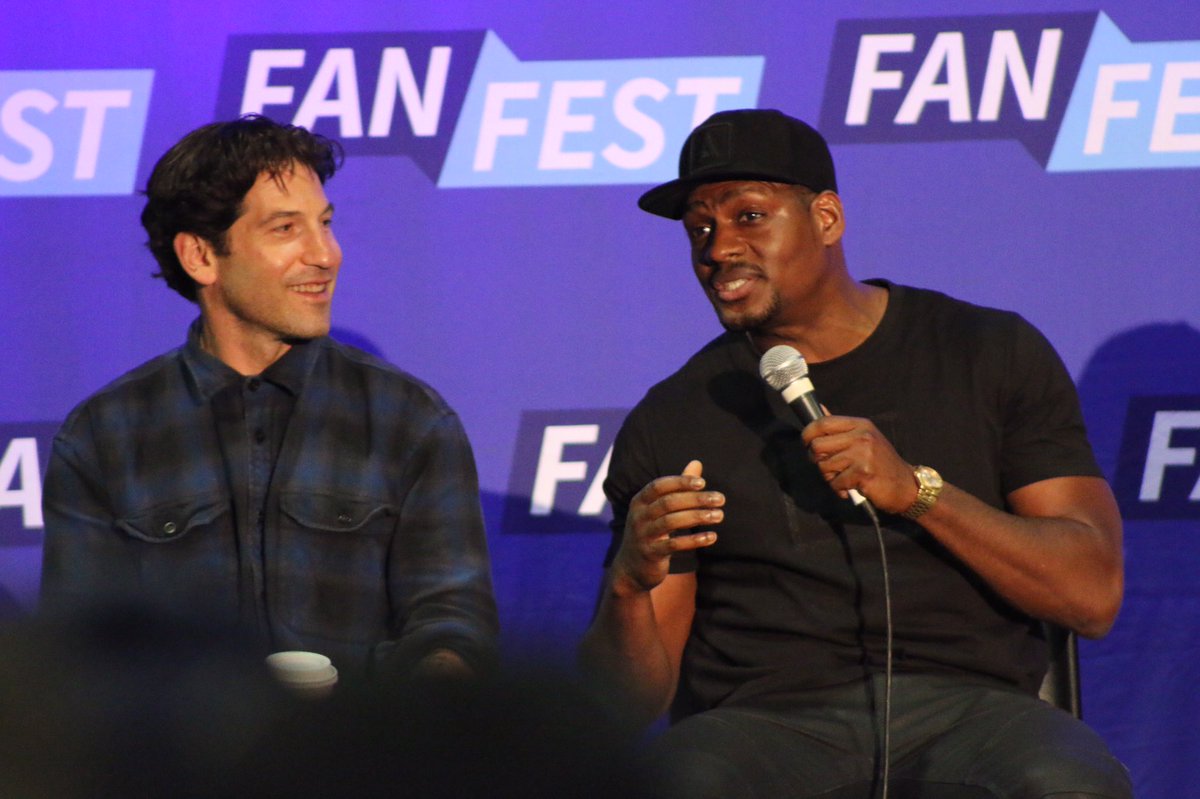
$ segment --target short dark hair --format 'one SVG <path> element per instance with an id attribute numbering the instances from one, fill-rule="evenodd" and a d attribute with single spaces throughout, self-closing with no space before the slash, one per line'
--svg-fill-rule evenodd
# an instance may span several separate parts
<path id="1" fill-rule="evenodd" d="M 170 149 L 156 164 L 144 192 L 147 202 L 140 219 L 149 237 L 147 243 L 161 270 L 153 276 L 163 278 L 170 287 L 192 302 L 197 302 L 197 283 L 185 272 L 174 250 L 174 239 L 181 231 L 195 234 L 212 244 L 218 255 L 227 255 L 226 233 L 243 212 L 243 200 L 263 172 L 275 179 L 295 165 L 310 167 L 324 184 L 342 164 L 343 152 L 339 143 L 300 127 L 282 124 L 253 113 L 231 121 L 208 124 L 191 132 Z"/>

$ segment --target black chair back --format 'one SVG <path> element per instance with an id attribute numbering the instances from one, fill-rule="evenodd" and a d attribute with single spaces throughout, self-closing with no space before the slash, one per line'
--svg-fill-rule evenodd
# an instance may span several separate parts
<path id="1" fill-rule="evenodd" d="M 1038 694 L 1044 701 L 1069 712 L 1077 718 L 1082 718 L 1081 691 L 1078 658 L 1077 638 L 1074 632 L 1050 623 L 1043 623 L 1049 654 L 1049 666 Z"/>

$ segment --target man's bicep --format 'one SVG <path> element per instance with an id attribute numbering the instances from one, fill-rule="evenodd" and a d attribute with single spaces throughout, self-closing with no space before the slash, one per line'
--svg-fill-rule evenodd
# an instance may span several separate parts
<path id="1" fill-rule="evenodd" d="M 1001 480 L 1005 491 L 1014 492 L 1025 486 L 1063 476 L 1100 476 L 1102 472 L 1097 464 L 1088 439 L 1077 390 L 1063 362 L 1044 335 L 1027 322 L 1018 318 L 1009 343 L 1011 362 L 1004 371 L 1002 423 Z"/>
<path id="2" fill-rule="evenodd" d="M 1119 549 L 1121 544 L 1122 524 L 1118 507 L 1110 486 L 1104 478 L 1087 476 L 1071 476 L 1046 479 L 1022 487 L 1011 492 L 1008 496 L 1009 507 L 1016 515 L 1033 518 L 1062 518 L 1082 523 L 1096 530 L 1101 540 L 1110 546 Z"/>

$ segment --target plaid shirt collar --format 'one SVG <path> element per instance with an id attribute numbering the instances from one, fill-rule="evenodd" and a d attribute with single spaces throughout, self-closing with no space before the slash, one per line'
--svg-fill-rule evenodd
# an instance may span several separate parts
<path id="1" fill-rule="evenodd" d="M 232 384 L 246 378 L 213 355 L 205 351 L 201 344 L 203 317 L 198 317 L 189 328 L 182 359 L 194 395 L 201 403 L 207 403 L 219 392 Z M 259 377 L 280 387 L 295 396 L 299 396 L 312 370 L 320 345 L 316 346 L 323 338 L 319 339 L 298 341 L 278 360 L 267 368 Z"/>

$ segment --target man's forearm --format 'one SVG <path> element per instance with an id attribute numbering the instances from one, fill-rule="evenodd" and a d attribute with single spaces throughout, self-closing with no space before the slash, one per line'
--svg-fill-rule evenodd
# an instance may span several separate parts
<path id="1" fill-rule="evenodd" d="M 673 697 L 678 677 L 660 633 L 650 593 L 642 591 L 628 593 L 614 591 L 610 580 L 605 581 L 605 590 L 594 620 L 580 645 L 580 658 L 585 671 L 594 678 L 607 683 L 627 697 L 635 714 L 647 724 L 665 712 Z"/>
<path id="2" fill-rule="evenodd" d="M 919 522 L 952 553 L 988 582 L 1002 597 L 1029 615 L 1054 622 L 1088 637 L 1102 637 L 1112 625 L 1121 602 L 1123 587 L 1119 520 L 1102 480 L 1095 478 L 1060 478 L 1013 492 L 1014 514 L 997 510 L 948 484 L 932 509 Z M 1063 508 L 1087 508 L 1086 512 L 1049 515 Z"/>

